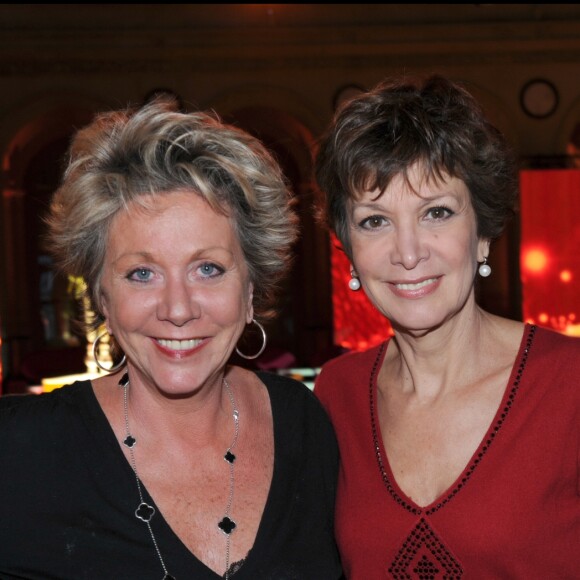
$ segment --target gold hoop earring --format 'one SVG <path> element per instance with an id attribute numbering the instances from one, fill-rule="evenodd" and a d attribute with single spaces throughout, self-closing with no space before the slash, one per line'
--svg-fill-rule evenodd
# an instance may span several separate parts
<path id="1" fill-rule="evenodd" d="M 266 347 L 267 343 L 267 336 L 264 327 L 258 322 L 254 318 L 251 322 L 258 326 L 262 334 L 263 343 L 257 354 L 253 355 L 246 355 L 241 352 L 236 345 L 235 351 L 239 356 L 243 358 L 248 360 L 252 360 L 258 358 L 262 354 Z"/>
<path id="2" fill-rule="evenodd" d="M 92 348 L 92 354 L 96 364 L 98 368 L 108 373 L 113 373 L 120 369 L 121 367 L 125 365 L 126 360 L 126 356 L 124 354 L 120 362 L 114 365 L 109 368 L 104 366 L 98 359 L 98 351 L 99 349 L 98 344 L 103 337 L 108 334 L 106 330 L 104 332 L 97 336 L 93 343 Z"/>

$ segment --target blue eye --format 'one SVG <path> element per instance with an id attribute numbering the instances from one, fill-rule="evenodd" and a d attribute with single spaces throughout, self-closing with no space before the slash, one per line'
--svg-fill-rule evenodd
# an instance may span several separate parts
<path id="1" fill-rule="evenodd" d="M 220 267 L 212 263 L 208 262 L 202 264 L 198 269 L 202 277 L 209 278 L 220 276 L 225 271 Z"/>
<path id="2" fill-rule="evenodd" d="M 429 219 L 438 220 L 443 220 L 449 217 L 455 213 L 448 208 L 444 206 L 438 206 L 429 209 L 426 214 Z"/>
<path id="3" fill-rule="evenodd" d="M 153 274 L 150 269 L 144 268 L 138 268 L 131 271 L 127 277 L 131 280 L 139 282 L 146 282 L 150 280 Z"/>

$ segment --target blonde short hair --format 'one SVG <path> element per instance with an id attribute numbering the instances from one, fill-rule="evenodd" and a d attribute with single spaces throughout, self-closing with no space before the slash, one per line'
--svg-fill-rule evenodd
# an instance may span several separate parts
<path id="1" fill-rule="evenodd" d="M 83 278 L 87 286 L 87 294 L 96 317 L 91 326 L 96 327 L 103 321 L 99 300 L 100 284 L 110 224 L 117 213 L 133 202 L 143 203 L 149 194 L 160 195 L 173 191 L 190 191 L 206 200 L 214 209 L 230 216 L 240 242 L 254 288 L 254 308 L 256 318 L 266 319 L 274 315 L 273 303 L 278 286 L 290 263 L 290 248 L 296 237 L 296 217 L 291 207 L 291 194 L 278 164 L 260 141 L 240 129 L 225 124 L 214 114 L 199 112 L 186 113 L 178 111 L 176 102 L 165 98 L 158 99 L 136 110 L 113 111 L 98 115 L 91 124 L 76 134 L 70 149 L 70 159 L 61 184 L 53 198 L 48 219 L 50 247 L 63 271 Z"/>

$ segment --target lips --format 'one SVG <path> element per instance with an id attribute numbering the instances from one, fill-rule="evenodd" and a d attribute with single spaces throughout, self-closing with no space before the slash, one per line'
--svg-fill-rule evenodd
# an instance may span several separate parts
<path id="1" fill-rule="evenodd" d="M 438 278 L 431 278 L 415 283 L 396 283 L 395 285 L 398 289 L 406 291 L 411 291 L 418 290 L 435 282 Z"/>
<path id="2" fill-rule="evenodd" d="M 389 286 L 394 294 L 402 298 L 409 299 L 417 299 L 422 298 L 434 292 L 440 284 L 442 277 L 432 277 L 415 281 L 395 282 L 391 282 Z"/>

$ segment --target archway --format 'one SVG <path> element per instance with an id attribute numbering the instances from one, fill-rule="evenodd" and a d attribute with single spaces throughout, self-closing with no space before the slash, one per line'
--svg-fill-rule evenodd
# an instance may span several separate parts
<path id="1" fill-rule="evenodd" d="M 328 349 L 332 342 L 332 317 L 328 244 L 327 236 L 316 224 L 314 213 L 314 201 L 315 189 L 312 183 L 312 152 L 315 145 L 313 136 L 307 128 L 291 114 L 273 107 L 257 106 L 246 106 L 224 115 L 224 120 L 244 129 L 259 138 L 273 153 L 279 162 L 295 196 L 296 201 L 295 208 L 300 218 L 300 237 L 295 246 L 295 256 L 291 271 L 280 294 L 279 315 L 268 327 L 269 342 L 275 350 L 291 352 L 295 358 L 294 365 L 299 366 L 310 366 L 317 354 Z"/>
<path id="2" fill-rule="evenodd" d="M 44 220 L 52 194 L 58 186 L 71 136 L 76 129 L 90 121 L 95 108 L 69 102 L 62 102 L 37 103 L 16 112 L 12 118 L 3 125 L 4 130 L 0 137 L 0 143 L 4 143 L 2 157 L 2 200 L 0 216 L 3 233 L 0 273 L 0 319 L 2 334 L 2 351 L 3 375 L 8 381 L 7 390 L 20 388 L 19 380 L 30 382 L 38 378 L 25 364 L 29 356 L 48 349 L 54 349 L 45 359 L 54 374 L 82 370 L 82 334 L 72 326 L 75 306 L 74 297 L 67 292 L 68 282 L 57 276 L 44 244 L 45 228 Z"/>

